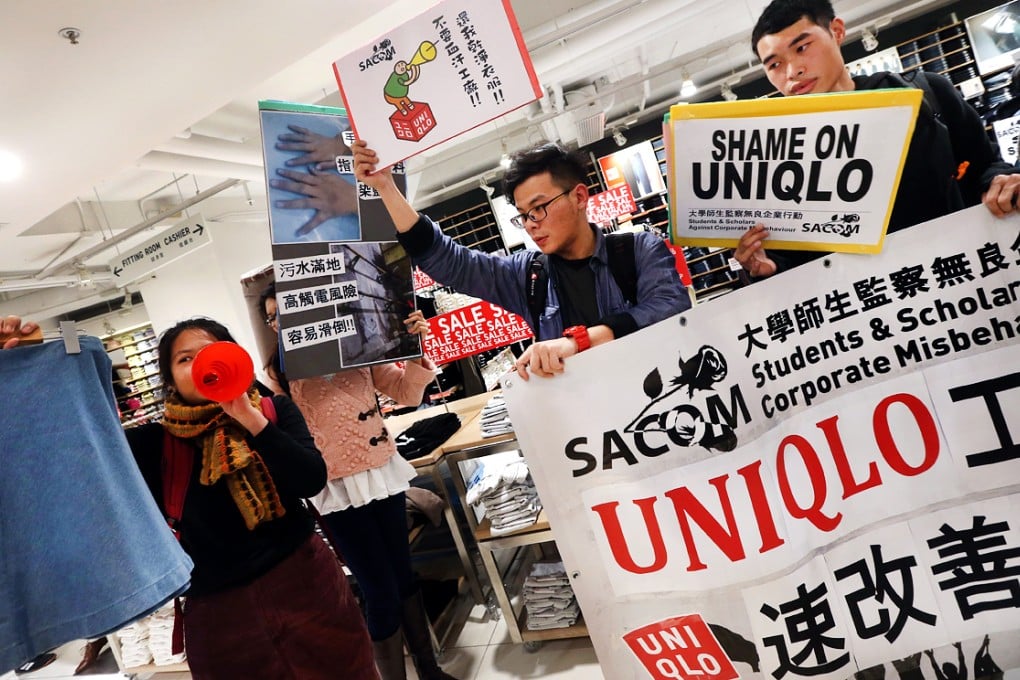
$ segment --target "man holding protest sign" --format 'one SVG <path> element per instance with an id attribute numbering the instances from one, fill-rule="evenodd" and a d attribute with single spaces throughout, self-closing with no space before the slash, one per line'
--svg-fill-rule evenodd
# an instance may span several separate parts
<path id="1" fill-rule="evenodd" d="M 764 66 L 768 79 L 783 96 L 909 87 L 922 89 L 924 96 L 902 174 L 888 228 L 889 233 L 983 202 L 997 218 L 1014 213 L 1020 193 L 1020 174 L 1004 162 L 986 135 L 982 120 L 946 77 L 918 71 L 907 77 L 888 72 L 852 77 L 846 68 L 840 48 L 846 36 L 846 25 L 834 12 L 830 0 L 773 0 L 762 13 L 752 33 L 752 48 Z M 764 244 L 770 233 L 760 223 L 743 234 L 733 256 L 754 277 L 769 276 L 825 255 L 821 252 L 777 250 L 767 254 Z"/>
<path id="2" fill-rule="evenodd" d="M 529 371 L 545 378 L 562 372 L 564 359 L 592 346 L 602 344 L 686 310 L 691 306 L 689 295 L 680 280 L 671 255 L 662 240 L 647 232 L 634 233 L 632 247 L 621 245 L 622 254 L 614 257 L 601 230 L 587 221 L 586 210 L 588 195 L 583 162 L 556 144 L 545 144 L 514 154 L 504 179 L 505 193 L 521 211 L 512 221 L 527 232 L 546 257 L 539 259 L 528 250 L 503 257 L 460 246 L 442 232 L 435 222 L 414 210 L 394 184 L 389 171 L 376 172 L 377 154 L 359 139 L 353 146 L 356 178 L 378 191 L 397 229 L 400 242 L 422 270 L 436 280 L 459 291 L 491 301 L 530 320 L 537 339 L 514 364 L 521 377 L 527 379 Z M 535 300 L 544 300 L 538 315 L 531 312 Z"/>

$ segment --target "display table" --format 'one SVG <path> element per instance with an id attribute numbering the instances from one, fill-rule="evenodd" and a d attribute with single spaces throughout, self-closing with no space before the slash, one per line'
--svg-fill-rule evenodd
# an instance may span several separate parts
<path id="1" fill-rule="evenodd" d="M 438 493 L 442 496 L 445 502 L 444 515 L 456 548 L 468 584 L 475 602 L 484 603 L 484 598 L 478 572 L 468 550 L 468 546 L 453 509 L 453 504 L 443 479 L 440 465 L 444 452 L 442 444 L 425 455 L 409 461 L 415 468 L 419 475 L 430 475 Z M 478 418 L 481 410 L 494 393 L 486 393 L 444 404 L 385 418 L 384 423 L 391 437 L 394 438 L 417 421 L 445 413 L 456 413 L 461 419 L 461 430 L 469 422 Z M 452 436 L 457 437 L 459 431 Z"/>
<path id="2" fill-rule="evenodd" d="M 387 418 L 385 422 L 392 437 L 397 435 L 416 421 L 446 412 L 456 412 L 461 418 L 461 427 L 443 443 L 427 455 L 410 461 L 421 474 L 432 474 L 434 481 L 447 502 L 446 517 L 476 602 L 484 602 L 481 581 L 468 552 L 469 540 L 478 548 L 486 576 L 513 641 L 531 646 L 550 639 L 586 637 L 588 632 L 582 618 L 569 628 L 532 631 L 527 629 L 527 611 L 522 607 L 515 612 L 511 599 L 511 592 L 519 592 L 531 561 L 541 556 L 538 549 L 542 543 L 551 544 L 555 541 L 546 516 L 543 511 L 535 524 L 510 533 L 495 536 L 491 534 L 487 517 L 479 521 L 466 501 L 467 490 L 461 462 L 520 449 L 514 432 L 485 438 L 481 432 L 481 410 L 500 390 L 496 390 L 450 403 Z M 471 534 L 467 539 L 461 534 L 440 471 L 440 465 L 444 461 L 449 467 Z M 497 562 L 495 551 L 514 549 L 515 555 L 504 574 Z M 522 555 L 518 548 L 533 548 Z"/>
<path id="3" fill-rule="evenodd" d="M 465 509 L 465 513 L 495 597 L 505 619 L 511 640 L 516 643 L 524 643 L 530 648 L 544 640 L 583 637 L 588 637 L 588 632 L 582 617 L 571 627 L 547 630 L 527 630 L 527 610 L 514 611 L 510 593 L 520 591 L 531 562 L 542 556 L 538 549 L 542 543 L 554 543 L 554 538 L 545 511 L 541 512 L 535 524 L 497 536 L 492 535 L 488 518 L 483 518 L 479 523 L 466 503 L 467 490 L 461 462 L 499 453 L 518 450 L 519 446 L 514 432 L 485 438 L 481 432 L 481 415 L 479 411 L 441 446 L 443 459 L 448 463 L 459 496 Z M 495 551 L 514 549 L 516 554 L 505 571 L 500 569 Z M 522 556 L 519 548 L 533 547 Z"/>

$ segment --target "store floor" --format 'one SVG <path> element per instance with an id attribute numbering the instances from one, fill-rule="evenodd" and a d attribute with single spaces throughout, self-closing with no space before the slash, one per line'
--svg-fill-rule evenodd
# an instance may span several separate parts
<path id="1" fill-rule="evenodd" d="M 459 629 L 453 642 L 449 643 L 441 660 L 444 669 L 461 680 L 507 680 L 517 678 L 548 678 L 558 680 L 600 680 L 604 677 L 600 671 L 592 645 L 587 638 L 544 642 L 535 653 L 527 651 L 524 646 L 511 643 L 505 621 L 491 621 L 484 607 L 477 605 L 470 608 L 466 604 L 457 620 Z M 91 680 L 123 680 L 126 676 L 116 671 L 116 665 L 110 653 L 105 651 L 98 668 L 83 676 L 72 676 L 73 670 L 80 661 L 83 642 L 78 641 L 59 647 L 57 660 L 45 668 L 32 673 L 18 675 L 12 672 L 0 676 L 0 680 L 70 680 L 74 678 L 87 678 Z M 191 677 L 186 673 L 160 673 L 137 676 L 140 680 L 185 680 Z M 416 677 L 408 659 L 408 678 Z"/>

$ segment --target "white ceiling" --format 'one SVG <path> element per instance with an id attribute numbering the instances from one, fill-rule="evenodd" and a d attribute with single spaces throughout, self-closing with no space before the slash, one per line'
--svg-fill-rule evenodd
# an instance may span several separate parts
<path id="1" fill-rule="evenodd" d="M 200 192 L 219 191 L 196 208 L 209 220 L 265 222 L 264 185 L 256 103 L 261 99 L 340 105 L 330 63 L 354 46 L 364 44 L 421 11 L 422 0 L 176 0 L 169 2 L 50 0 L 4 0 L 0 39 L 7 67 L 0 72 L 0 151 L 12 151 L 23 159 L 24 171 L 19 180 L 0 184 L 0 299 L 22 308 L 45 287 L 46 308 L 53 310 L 56 292 L 68 308 L 122 295 L 103 271 L 118 244 L 126 249 L 147 236 L 145 226 L 161 212 Z M 747 37 L 765 0 L 511 0 L 546 96 L 539 102 L 435 148 L 407 163 L 419 208 L 477 185 L 480 174 L 495 171 L 504 144 L 512 150 L 549 137 L 575 142 L 577 119 L 601 111 L 610 125 L 659 117 L 667 104 L 676 101 L 683 69 L 703 88 L 698 98 L 715 97 L 723 79 L 758 77 Z M 898 20 L 946 4 L 947 0 L 849 0 L 835 3 L 841 15 L 858 28 L 892 14 Z M 72 286 L 83 266 L 98 285 L 90 290 Z M 66 25 L 82 30 L 75 46 L 57 34 Z"/>

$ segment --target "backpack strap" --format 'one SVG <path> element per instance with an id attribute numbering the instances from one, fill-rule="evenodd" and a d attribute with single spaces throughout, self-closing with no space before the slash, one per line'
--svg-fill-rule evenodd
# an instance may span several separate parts
<path id="1" fill-rule="evenodd" d="M 161 471 L 164 509 L 167 523 L 179 541 L 180 537 L 179 526 L 183 510 L 184 501 L 190 481 L 194 463 L 194 448 L 183 440 L 170 434 L 168 430 L 164 429 L 164 438 Z"/>
<path id="2" fill-rule="evenodd" d="M 276 408 L 271 396 L 262 396 L 260 405 L 262 412 L 272 424 L 278 424 L 278 418 Z"/>
<path id="3" fill-rule="evenodd" d="M 528 307 L 531 317 L 532 330 L 537 338 L 539 321 L 545 308 L 548 294 L 548 272 L 546 266 L 549 257 L 543 253 L 535 253 L 532 258 L 526 271 L 525 289 Z"/>
<path id="4" fill-rule="evenodd" d="M 616 232 L 607 235 L 607 264 L 613 276 L 625 299 L 632 305 L 637 305 L 637 274 L 635 258 L 635 234 L 631 232 Z"/>

